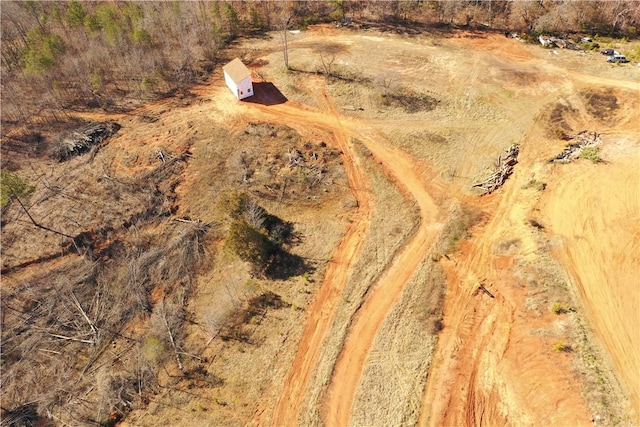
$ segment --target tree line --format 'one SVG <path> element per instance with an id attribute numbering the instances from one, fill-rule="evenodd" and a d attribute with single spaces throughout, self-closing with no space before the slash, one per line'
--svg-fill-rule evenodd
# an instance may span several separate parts
<path id="1" fill-rule="evenodd" d="M 447 1 L 429 1 L 417 0 L 373 2 L 359 0 L 303 1 L 199 1 L 193 2 L 53 2 L 19 1 L 4 2 L 1 9 L 2 116 L 2 125 L 31 123 L 36 116 L 40 119 L 60 120 L 60 111 L 74 108 L 125 109 L 152 97 L 171 92 L 200 80 L 213 70 L 224 47 L 236 37 L 257 34 L 270 30 L 298 28 L 318 22 L 340 21 L 347 17 L 357 20 L 394 22 L 398 25 L 424 24 L 431 25 L 465 26 L 540 33 L 581 32 L 630 37 L 637 37 L 640 4 L 634 1 L 552 1 L 544 0 L 519 2 L 495 0 Z"/>

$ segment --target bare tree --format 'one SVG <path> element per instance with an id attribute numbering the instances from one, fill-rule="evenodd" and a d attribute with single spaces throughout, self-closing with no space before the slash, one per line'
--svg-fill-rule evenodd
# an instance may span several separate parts
<path id="1" fill-rule="evenodd" d="M 167 302 L 163 299 L 157 306 L 153 313 L 155 317 L 154 323 L 158 332 L 163 329 L 164 329 L 170 345 L 172 349 L 179 369 L 184 373 L 185 369 L 180 356 L 183 352 L 179 349 L 178 338 L 178 333 L 181 333 L 182 321 L 178 312 L 179 308 L 174 303 Z"/>
<path id="2" fill-rule="evenodd" d="M 383 97 L 385 97 L 391 92 L 395 89 L 396 83 L 399 77 L 399 72 L 392 70 L 388 70 L 382 72 L 377 75 L 374 81 L 377 85 L 383 89 Z"/>
<path id="3" fill-rule="evenodd" d="M 325 81 L 328 82 L 332 74 L 331 71 L 336 58 L 335 52 L 329 51 L 325 51 L 320 53 L 320 57 L 323 71 L 325 77 Z"/>
<path id="4" fill-rule="evenodd" d="M 283 53 L 284 64 L 287 70 L 290 69 L 289 62 L 289 53 L 288 36 L 289 28 L 293 15 L 293 11 L 289 6 L 287 0 L 282 0 L 280 12 L 278 19 L 278 29 L 280 33 L 282 47 Z"/>
<path id="5" fill-rule="evenodd" d="M 267 216 L 267 213 L 264 208 L 259 205 L 254 199 L 249 199 L 243 216 L 250 225 L 257 229 L 261 229 L 263 226 Z"/>

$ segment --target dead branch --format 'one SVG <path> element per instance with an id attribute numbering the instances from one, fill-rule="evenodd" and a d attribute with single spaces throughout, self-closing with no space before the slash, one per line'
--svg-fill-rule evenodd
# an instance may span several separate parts
<path id="1" fill-rule="evenodd" d="M 74 304 L 78 310 L 79 310 L 83 317 L 89 325 L 93 333 L 94 339 L 94 343 L 97 342 L 98 338 L 98 330 L 95 325 L 90 319 L 81 305 L 77 298 L 73 292 L 70 292 L 71 297 Z"/>
<path id="2" fill-rule="evenodd" d="M 472 187 L 478 187 L 483 189 L 484 191 L 481 195 L 490 194 L 498 188 L 503 185 L 507 178 L 512 174 L 514 167 L 517 163 L 517 159 L 519 152 L 519 148 L 517 145 L 513 145 L 508 149 L 507 149 L 504 155 L 500 155 L 496 163 L 496 170 L 486 179 L 473 185 Z"/>
<path id="3" fill-rule="evenodd" d="M 16 194 L 15 188 L 10 188 L 13 192 L 13 196 L 17 201 L 26 214 L 29 219 L 32 223 L 36 227 L 68 238 L 74 239 L 74 237 L 53 229 L 47 227 L 42 225 L 35 221 L 35 220 L 31 215 L 29 211 Z"/>
<path id="4" fill-rule="evenodd" d="M 168 322 L 166 315 L 166 311 L 163 311 L 162 316 L 170 341 L 171 345 L 172 345 L 177 363 L 180 370 L 184 373 L 185 370 L 180 358 L 180 353 L 175 342 L 174 337 Z"/>
<path id="5" fill-rule="evenodd" d="M 84 343 L 93 345 L 96 343 L 92 340 L 88 340 L 72 337 L 70 337 L 62 335 L 50 333 L 48 333 L 50 336 L 56 338 L 71 341 L 81 342 Z"/>

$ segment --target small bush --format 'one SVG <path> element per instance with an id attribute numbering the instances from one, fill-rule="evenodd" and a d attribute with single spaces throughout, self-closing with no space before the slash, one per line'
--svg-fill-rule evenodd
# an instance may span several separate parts
<path id="1" fill-rule="evenodd" d="M 523 189 L 535 189 L 539 191 L 544 191 L 546 188 L 546 183 L 539 181 L 535 179 L 531 179 L 527 184 L 523 186 Z"/>
<path id="2" fill-rule="evenodd" d="M 626 51 L 624 52 L 626 57 L 631 61 L 640 62 L 640 45 L 637 45 L 633 51 Z"/>
<path id="3" fill-rule="evenodd" d="M 571 346 L 562 342 L 557 342 L 554 344 L 554 348 L 556 351 L 563 352 L 571 352 L 572 350 Z"/>
<path id="4" fill-rule="evenodd" d="M 601 47 L 600 46 L 597 42 L 586 42 L 588 43 L 583 43 L 583 46 L 585 50 L 597 50 Z"/>
<path id="5" fill-rule="evenodd" d="M 560 303 L 557 302 L 552 305 L 552 312 L 558 315 L 567 313 L 573 311 L 573 310 L 568 304 Z"/>
<path id="6" fill-rule="evenodd" d="M 18 175 L 2 170 L 0 173 L 0 206 L 3 207 L 8 203 L 11 198 L 15 196 L 20 197 L 28 197 L 35 191 L 35 187 L 31 185 L 27 179 L 22 178 Z"/>
<path id="7" fill-rule="evenodd" d="M 589 160 L 593 163 L 600 163 L 602 160 L 600 156 L 599 155 L 599 150 L 597 147 L 593 146 L 588 146 L 583 148 L 580 154 L 580 158 Z"/>

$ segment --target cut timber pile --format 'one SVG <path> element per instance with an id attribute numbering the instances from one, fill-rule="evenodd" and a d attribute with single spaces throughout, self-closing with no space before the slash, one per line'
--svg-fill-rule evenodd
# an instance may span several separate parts
<path id="1" fill-rule="evenodd" d="M 591 132 L 584 130 L 579 132 L 573 136 L 569 137 L 569 140 L 576 140 L 576 142 L 570 142 L 560 154 L 549 160 L 551 163 L 568 163 L 576 159 L 580 156 L 582 149 L 588 146 L 592 146 L 599 145 L 601 142 L 600 136 L 596 131 Z"/>
<path id="2" fill-rule="evenodd" d="M 514 167 L 517 163 L 517 159 L 519 152 L 519 147 L 516 145 L 512 145 L 505 153 L 498 158 L 496 170 L 492 173 L 490 177 L 485 180 L 475 184 L 472 186 L 475 187 L 481 188 L 485 191 L 481 195 L 490 194 L 498 188 L 503 185 L 504 181 L 511 175 Z"/>
<path id="3" fill-rule="evenodd" d="M 85 127 L 75 131 L 63 138 L 56 146 L 53 151 L 52 156 L 61 162 L 68 160 L 73 157 L 88 152 L 92 146 L 96 146 L 104 141 L 119 130 L 121 126 L 117 123 L 113 121 L 103 122 L 95 122 L 91 123 Z"/>

